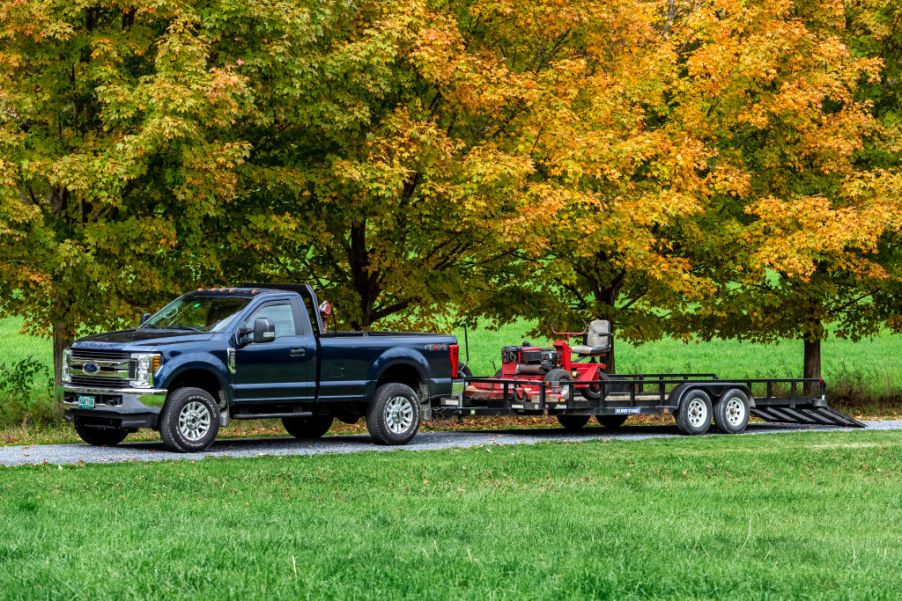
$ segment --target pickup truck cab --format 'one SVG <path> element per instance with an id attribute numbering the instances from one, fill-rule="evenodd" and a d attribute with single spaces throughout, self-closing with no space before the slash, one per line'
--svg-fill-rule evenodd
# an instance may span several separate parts
<path id="1" fill-rule="evenodd" d="M 211 445 L 219 430 L 233 419 L 280 418 L 289 433 L 300 439 L 316 439 L 328 431 L 335 418 L 351 424 L 364 417 L 373 440 L 382 444 L 405 444 L 414 437 L 423 419 L 430 419 L 433 404 L 452 393 L 452 382 L 458 375 L 458 347 L 456 337 L 436 334 L 367 332 L 327 332 L 314 291 L 307 285 L 251 284 L 236 288 L 203 289 L 182 295 L 152 316 L 146 315 L 138 328 L 89 336 L 76 341 L 64 353 L 61 377 L 65 412 L 83 441 L 95 445 L 114 445 L 139 428 L 156 428 L 168 449 L 181 452 L 201 451 Z"/>

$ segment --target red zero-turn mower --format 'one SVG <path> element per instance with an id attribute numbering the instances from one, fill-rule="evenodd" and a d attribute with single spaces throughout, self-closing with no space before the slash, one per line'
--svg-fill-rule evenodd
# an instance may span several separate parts
<path id="1" fill-rule="evenodd" d="M 502 367 L 494 376 L 493 383 L 469 382 L 466 388 L 467 398 L 488 402 L 505 402 L 505 390 L 516 399 L 526 402 L 539 402 L 542 387 L 540 382 L 547 382 L 545 389 L 545 404 L 565 403 L 571 396 L 569 387 L 573 386 L 575 391 L 590 400 L 598 400 L 601 391 L 597 382 L 609 379 L 604 373 L 605 364 L 600 361 L 611 349 L 613 338 L 608 320 L 593 320 L 582 332 L 557 332 L 552 325 L 552 332 L 559 337 L 550 348 L 535 347 L 525 343 L 521 346 L 506 346 L 501 349 Z M 574 337 L 584 337 L 585 344 L 571 346 L 569 340 Z"/>

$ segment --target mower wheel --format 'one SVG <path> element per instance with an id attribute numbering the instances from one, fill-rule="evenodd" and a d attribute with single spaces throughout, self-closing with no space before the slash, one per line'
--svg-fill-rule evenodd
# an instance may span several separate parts
<path id="1" fill-rule="evenodd" d="M 580 392 L 583 397 L 590 401 L 598 401 L 601 397 L 601 386 L 596 384 L 594 388 L 591 386 L 586 386 L 580 389 Z M 610 377 L 604 373 L 599 373 L 597 379 L 606 382 L 610 381 Z"/>
<path id="2" fill-rule="evenodd" d="M 551 385 L 546 385 L 545 392 L 558 392 L 567 401 L 572 400 L 572 385 L 573 379 L 570 373 L 564 369 L 557 368 L 549 371 L 544 377 L 544 381 Z"/>
<path id="3" fill-rule="evenodd" d="M 713 410 L 709 395 L 701 389 L 695 389 L 689 391 L 682 400 L 675 416 L 677 427 L 681 433 L 693 435 L 704 434 L 710 428 Z"/>
<path id="4" fill-rule="evenodd" d="M 581 430 L 586 425 L 589 420 L 589 416 L 577 415 L 557 415 L 556 417 L 565 430 L 572 432 L 576 432 Z"/>
<path id="5" fill-rule="evenodd" d="M 596 420 L 604 427 L 610 429 L 616 429 L 623 425 L 627 419 L 628 416 L 624 415 L 596 415 Z"/>

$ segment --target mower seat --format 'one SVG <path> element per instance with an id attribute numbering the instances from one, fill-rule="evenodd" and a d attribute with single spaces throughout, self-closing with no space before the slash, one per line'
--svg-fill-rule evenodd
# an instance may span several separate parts
<path id="1" fill-rule="evenodd" d="M 598 319 L 591 322 L 588 329 L 584 345 L 576 345 L 572 347 L 572 351 L 579 355 L 586 356 L 596 356 L 601 355 L 609 351 L 611 346 L 611 342 L 610 321 Z"/>

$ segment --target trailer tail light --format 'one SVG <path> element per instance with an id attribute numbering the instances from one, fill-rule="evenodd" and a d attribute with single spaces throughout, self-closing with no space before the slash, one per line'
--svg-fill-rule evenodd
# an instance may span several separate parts
<path id="1" fill-rule="evenodd" d="M 454 380 L 459 377 L 459 345 L 453 344 L 449 346 L 449 351 L 451 367 L 451 376 Z"/>

